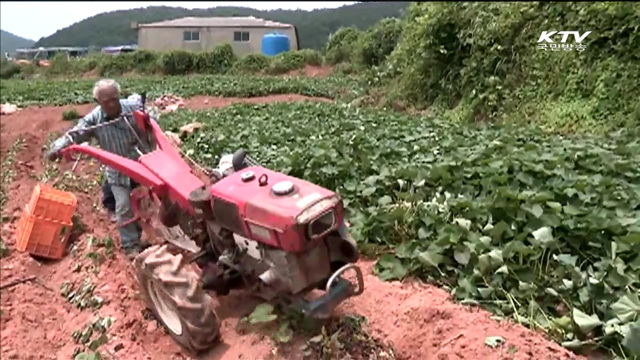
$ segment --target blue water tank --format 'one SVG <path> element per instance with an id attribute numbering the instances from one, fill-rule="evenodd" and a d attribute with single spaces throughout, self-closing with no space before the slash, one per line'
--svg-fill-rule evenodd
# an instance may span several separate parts
<path id="1" fill-rule="evenodd" d="M 269 56 L 274 56 L 279 54 L 290 50 L 290 39 L 286 34 L 276 33 L 275 32 L 264 35 L 262 42 L 262 54 Z"/>

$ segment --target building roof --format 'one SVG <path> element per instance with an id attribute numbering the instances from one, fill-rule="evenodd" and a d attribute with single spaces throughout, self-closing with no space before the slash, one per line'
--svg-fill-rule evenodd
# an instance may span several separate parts
<path id="1" fill-rule="evenodd" d="M 139 24 L 138 28 L 148 28 L 181 27 L 248 27 L 288 28 L 294 27 L 292 25 L 258 18 L 252 17 L 189 17 L 146 24 Z"/>

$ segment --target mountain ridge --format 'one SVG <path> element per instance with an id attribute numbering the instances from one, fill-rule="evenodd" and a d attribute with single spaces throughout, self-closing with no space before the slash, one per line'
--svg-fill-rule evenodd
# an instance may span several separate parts
<path id="1" fill-rule="evenodd" d="M 30 39 L 24 38 L 12 33 L 5 30 L 0 30 L 0 53 L 3 55 L 8 52 L 8 53 L 12 53 L 19 48 L 30 47 L 34 45 L 35 41 Z"/>

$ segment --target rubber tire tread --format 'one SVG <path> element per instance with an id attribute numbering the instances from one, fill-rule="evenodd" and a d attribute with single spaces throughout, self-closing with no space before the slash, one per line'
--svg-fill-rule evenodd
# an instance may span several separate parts
<path id="1" fill-rule="evenodd" d="M 200 286 L 198 274 L 181 265 L 184 257 L 180 254 L 174 255 L 169 252 L 167 245 L 153 245 L 136 257 L 134 261 L 134 267 L 140 290 L 146 301 L 148 306 L 167 331 L 184 349 L 195 354 L 208 350 L 217 343 L 220 337 L 220 329 L 221 323 L 211 304 L 212 297 Z M 176 311 L 182 326 L 182 335 L 175 334 L 164 323 L 149 294 L 148 286 L 151 281 L 155 282 L 158 292 L 165 295 L 165 299 Z"/>

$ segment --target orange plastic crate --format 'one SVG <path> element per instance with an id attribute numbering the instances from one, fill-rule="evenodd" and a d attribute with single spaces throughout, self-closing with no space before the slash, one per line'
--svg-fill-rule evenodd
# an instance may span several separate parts
<path id="1" fill-rule="evenodd" d="M 33 255 L 53 259 L 59 259 L 63 256 L 73 226 L 72 217 L 77 207 L 77 199 L 74 194 L 58 190 L 43 184 L 37 184 L 29 202 L 26 206 L 18 225 L 17 232 L 17 244 L 16 248 L 20 251 L 26 251 Z"/>

